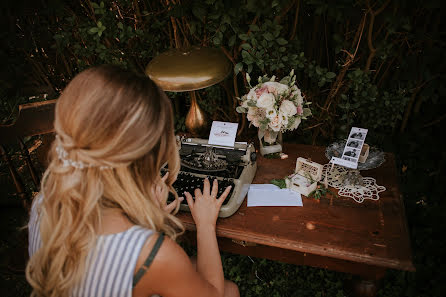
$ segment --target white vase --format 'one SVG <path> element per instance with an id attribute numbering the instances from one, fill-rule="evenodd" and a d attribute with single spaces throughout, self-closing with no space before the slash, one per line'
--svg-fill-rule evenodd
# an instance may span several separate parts
<path id="1" fill-rule="evenodd" d="M 258 136 L 260 144 L 260 154 L 263 156 L 269 154 L 278 153 L 282 152 L 282 133 L 280 132 L 276 132 L 269 130 L 263 130 L 259 129 L 258 132 Z M 265 135 L 265 134 L 270 133 L 269 137 L 267 138 L 274 138 L 275 140 L 273 143 L 269 144 L 267 143 L 269 142 L 264 141 Z M 264 142 L 266 143 L 264 146 Z"/>

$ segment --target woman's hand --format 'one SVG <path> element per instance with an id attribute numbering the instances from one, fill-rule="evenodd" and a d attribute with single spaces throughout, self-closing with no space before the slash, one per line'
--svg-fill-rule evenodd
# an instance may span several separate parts
<path id="1" fill-rule="evenodd" d="M 217 199 L 218 187 L 218 183 L 215 178 L 213 182 L 212 191 L 210 188 L 210 184 L 208 179 L 204 179 L 203 192 L 199 189 L 195 189 L 195 201 L 190 193 L 186 192 L 184 193 L 192 215 L 195 222 L 198 228 L 204 226 L 211 227 L 215 228 L 216 222 L 220 208 L 229 193 L 231 189 L 231 186 L 227 187 L 221 196 Z"/>
<path id="2" fill-rule="evenodd" d="M 165 200 L 167 195 L 168 195 L 168 189 L 166 185 L 165 186 L 165 182 L 169 174 L 169 172 L 168 172 L 161 178 L 162 184 L 162 185 L 156 184 L 153 188 L 153 193 L 156 199 L 156 200 L 159 204 L 160 208 L 169 213 L 176 209 L 177 203 L 181 203 L 184 199 L 184 197 L 179 197 L 178 201 L 176 200 L 168 204 L 167 204 Z"/>

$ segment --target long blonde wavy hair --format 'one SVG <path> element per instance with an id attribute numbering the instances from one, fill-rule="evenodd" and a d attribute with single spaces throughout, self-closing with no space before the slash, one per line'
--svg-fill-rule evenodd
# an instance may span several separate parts
<path id="1" fill-rule="evenodd" d="M 174 134 L 172 109 L 170 101 L 164 93 L 148 77 L 140 76 L 113 66 L 100 66 L 85 70 L 76 76 L 67 86 L 57 101 L 55 119 L 55 130 L 58 136 L 52 146 L 50 153 L 50 163 L 42 179 L 41 192 L 44 200 L 37 206 L 40 225 L 41 247 L 30 259 L 26 269 L 27 279 L 33 289 L 32 296 L 46 297 L 69 296 L 72 289 L 80 280 L 85 268 L 86 257 L 94 245 L 101 223 L 101 213 L 106 208 L 115 208 L 120 210 L 135 224 L 158 231 L 163 231 L 172 238 L 184 230 L 178 219 L 164 211 L 162 206 L 154 196 L 152 188 L 156 185 L 168 188 L 178 202 L 178 197 L 172 185 L 176 178 L 179 168 L 179 156 Z M 59 158 L 57 152 L 58 146 L 66 150 L 66 159 L 90 165 L 82 169 L 65 164 Z M 165 182 L 161 181 L 160 168 L 167 162 L 170 174 Z"/>

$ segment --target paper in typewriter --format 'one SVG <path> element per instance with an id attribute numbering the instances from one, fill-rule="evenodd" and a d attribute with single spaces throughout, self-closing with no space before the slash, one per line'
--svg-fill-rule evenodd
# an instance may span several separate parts
<path id="1" fill-rule="evenodd" d="M 217 121 L 213 121 L 209 137 L 208 143 L 214 145 L 219 145 L 233 147 L 235 142 L 236 135 L 237 133 L 238 123 L 223 122 Z"/>
<path id="2" fill-rule="evenodd" d="M 333 157 L 330 162 L 336 164 L 346 167 L 356 169 L 358 164 L 359 157 L 363 146 L 365 142 L 365 140 L 368 130 L 363 128 L 352 127 L 348 138 L 341 158 Z"/>

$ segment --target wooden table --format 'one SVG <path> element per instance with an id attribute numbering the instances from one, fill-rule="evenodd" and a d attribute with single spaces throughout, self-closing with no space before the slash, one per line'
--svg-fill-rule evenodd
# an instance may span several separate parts
<path id="1" fill-rule="evenodd" d="M 365 280 L 379 280 L 388 268 L 415 271 L 411 257 L 411 250 L 402 197 L 399 191 L 395 162 L 393 154 L 386 154 L 386 162 L 377 169 L 362 171 L 362 175 L 374 177 L 379 185 L 385 186 L 388 190 L 381 192 L 379 201 L 366 200 L 361 205 L 349 198 L 325 198 L 319 201 L 303 196 L 303 207 L 247 207 L 246 199 L 238 211 L 231 217 L 218 219 L 217 228 L 220 250 L 301 265 L 306 265 L 359 275 Z M 253 183 L 268 183 L 273 179 L 282 178 L 294 171 L 296 157 L 305 157 L 321 164 L 327 163 L 323 147 L 293 144 L 285 144 L 283 151 L 290 155 L 287 160 L 258 158 L 257 172 Z M 183 212 L 178 215 L 188 231 L 195 231 L 195 225 L 190 213 Z M 359 291 L 363 285 L 370 286 L 370 282 L 358 285 Z M 193 238 L 193 233 L 187 237 Z"/>

